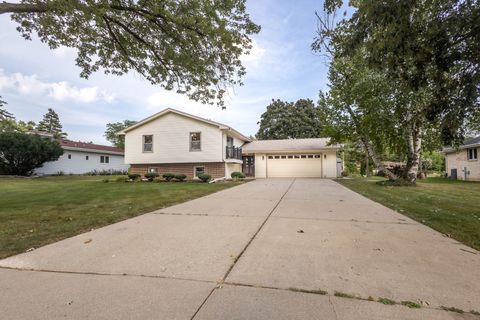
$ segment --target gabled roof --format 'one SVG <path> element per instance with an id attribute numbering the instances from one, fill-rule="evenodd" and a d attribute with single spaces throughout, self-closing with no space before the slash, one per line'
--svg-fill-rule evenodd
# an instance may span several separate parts
<path id="1" fill-rule="evenodd" d="M 77 141 L 73 141 L 64 139 L 58 141 L 62 148 L 66 150 L 92 152 L 111 154 L 122 155 L 124 154 L 124 151 L 120 149 L 115 147 L 95 144 Z"/>
<path id="2" fill-rule="evenodd" d="M 216 126 L 221 130 L 230 131 L 245 141 L 250 141 L 252 140 L 231 127 L 227 125 L 217 122 L 203 118 L 187 113 L 171 108 L 167 108 L 151 116 L 146 118 L 127 128 L 118 132 L 117 135 L 124 135 L 128 132 L 143 125 L 161 117 L 169 113 L 173 113 L 182 116 L 202 122 L 215 126 Z"/>
<path id="3" fill-rule="evenodd" d="M 451 153 L 456 152 L 460 149 L 464 149 L 471 148 L 480 147 L 480 136 L 477 136 L 477 137 L 469 139 L 464 141 L 464 143 L 457 148 L 447 147 L 443 149 L 443 152 L 446 153 Z"/>
<path id="4" fill-rule="evenodd" d="M 242 148 L 243 153 L 268 152 L 282 152 L 307 151 L 313 151 L 331 149 L 336 150 L 342 147 L 339 145 L 329 145 L 330 138 L 311 138 L 309 139 L 294 139 L 272 140 L 256 140 L 244 145 Z"/>

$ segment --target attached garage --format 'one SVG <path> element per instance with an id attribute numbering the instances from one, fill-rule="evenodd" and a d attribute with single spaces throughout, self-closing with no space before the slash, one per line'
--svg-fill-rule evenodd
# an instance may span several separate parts
<path id="1" fill-rule="evenodd" d="M 322 161 L 321 154 L 284 154 L 282 155 L 268 155 L 266 164 L 267 176 L 272 178 L 277 177 L 322 177 Z"/>
<path id="2" fill-rule="evenodd" d="M 315 178 L 335 178 L 341 174 L 341 165 L 337 166 L 338 160 L 337 153 L 341 146 L 337 145 L 329 145 L 329 139 L 325 138 L 316 138 L 314 139 L 263 140 L 253 141 L 244 145 L 242 149 L 244 160 L 254 164 L 254 172 L 256 178 L 277 178 L 298 177 L 306 178 L 310 177 Z"/>

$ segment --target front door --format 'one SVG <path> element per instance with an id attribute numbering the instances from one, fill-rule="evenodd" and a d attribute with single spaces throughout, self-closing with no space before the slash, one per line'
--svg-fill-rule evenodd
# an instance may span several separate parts
<path id="1" fill-rule="evenodd" d="M 255 157 L 253 156 L 243 156 L 243 165 L 242 169 L 244 174 L 248 177 L 254 177 L 255 173 Z"/>

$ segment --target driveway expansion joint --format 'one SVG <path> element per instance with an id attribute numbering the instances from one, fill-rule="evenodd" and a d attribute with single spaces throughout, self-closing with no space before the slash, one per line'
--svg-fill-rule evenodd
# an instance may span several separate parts
<path id="1" fill-rule="evenodd" d="M 295 183 L 296 179 L 294 178 L 292 182 L 289 185 L 286 191 L 282 195 L 275 205 L 271 210 L 262 223 L 250 239 L 242 250 L 237 256 L 227 271 L 218 284 L 214 287 L 191 317 L 190 320 L 193 320 L 200 311 L 205 304 L 216 289 L 220 287 L 224 284 L 226 279 L 236 264 L 264 226 L 268 220 L 282 201 L 287 193 L 289 192 L 294 183 Z"/>

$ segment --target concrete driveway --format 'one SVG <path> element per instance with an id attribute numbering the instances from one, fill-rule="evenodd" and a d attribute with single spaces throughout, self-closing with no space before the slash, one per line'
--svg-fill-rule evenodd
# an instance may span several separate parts
<path id="1" fill-rule="evenodd" d="M 0 261 L 0 311 L 4 319 L 348 319 L 480 319 L 475 314 L 440 310 L 444 307 L 480 311 L 480 253 L 359 195 L 330 180 L 316 179 L 269 179 L 255 181 L 182 204 L 153 212 Z M 420 309 L 397 305 L 385 305 L 375 300 L 386 298 L 399 302 L 408 301 L 423 305 Z"/>

